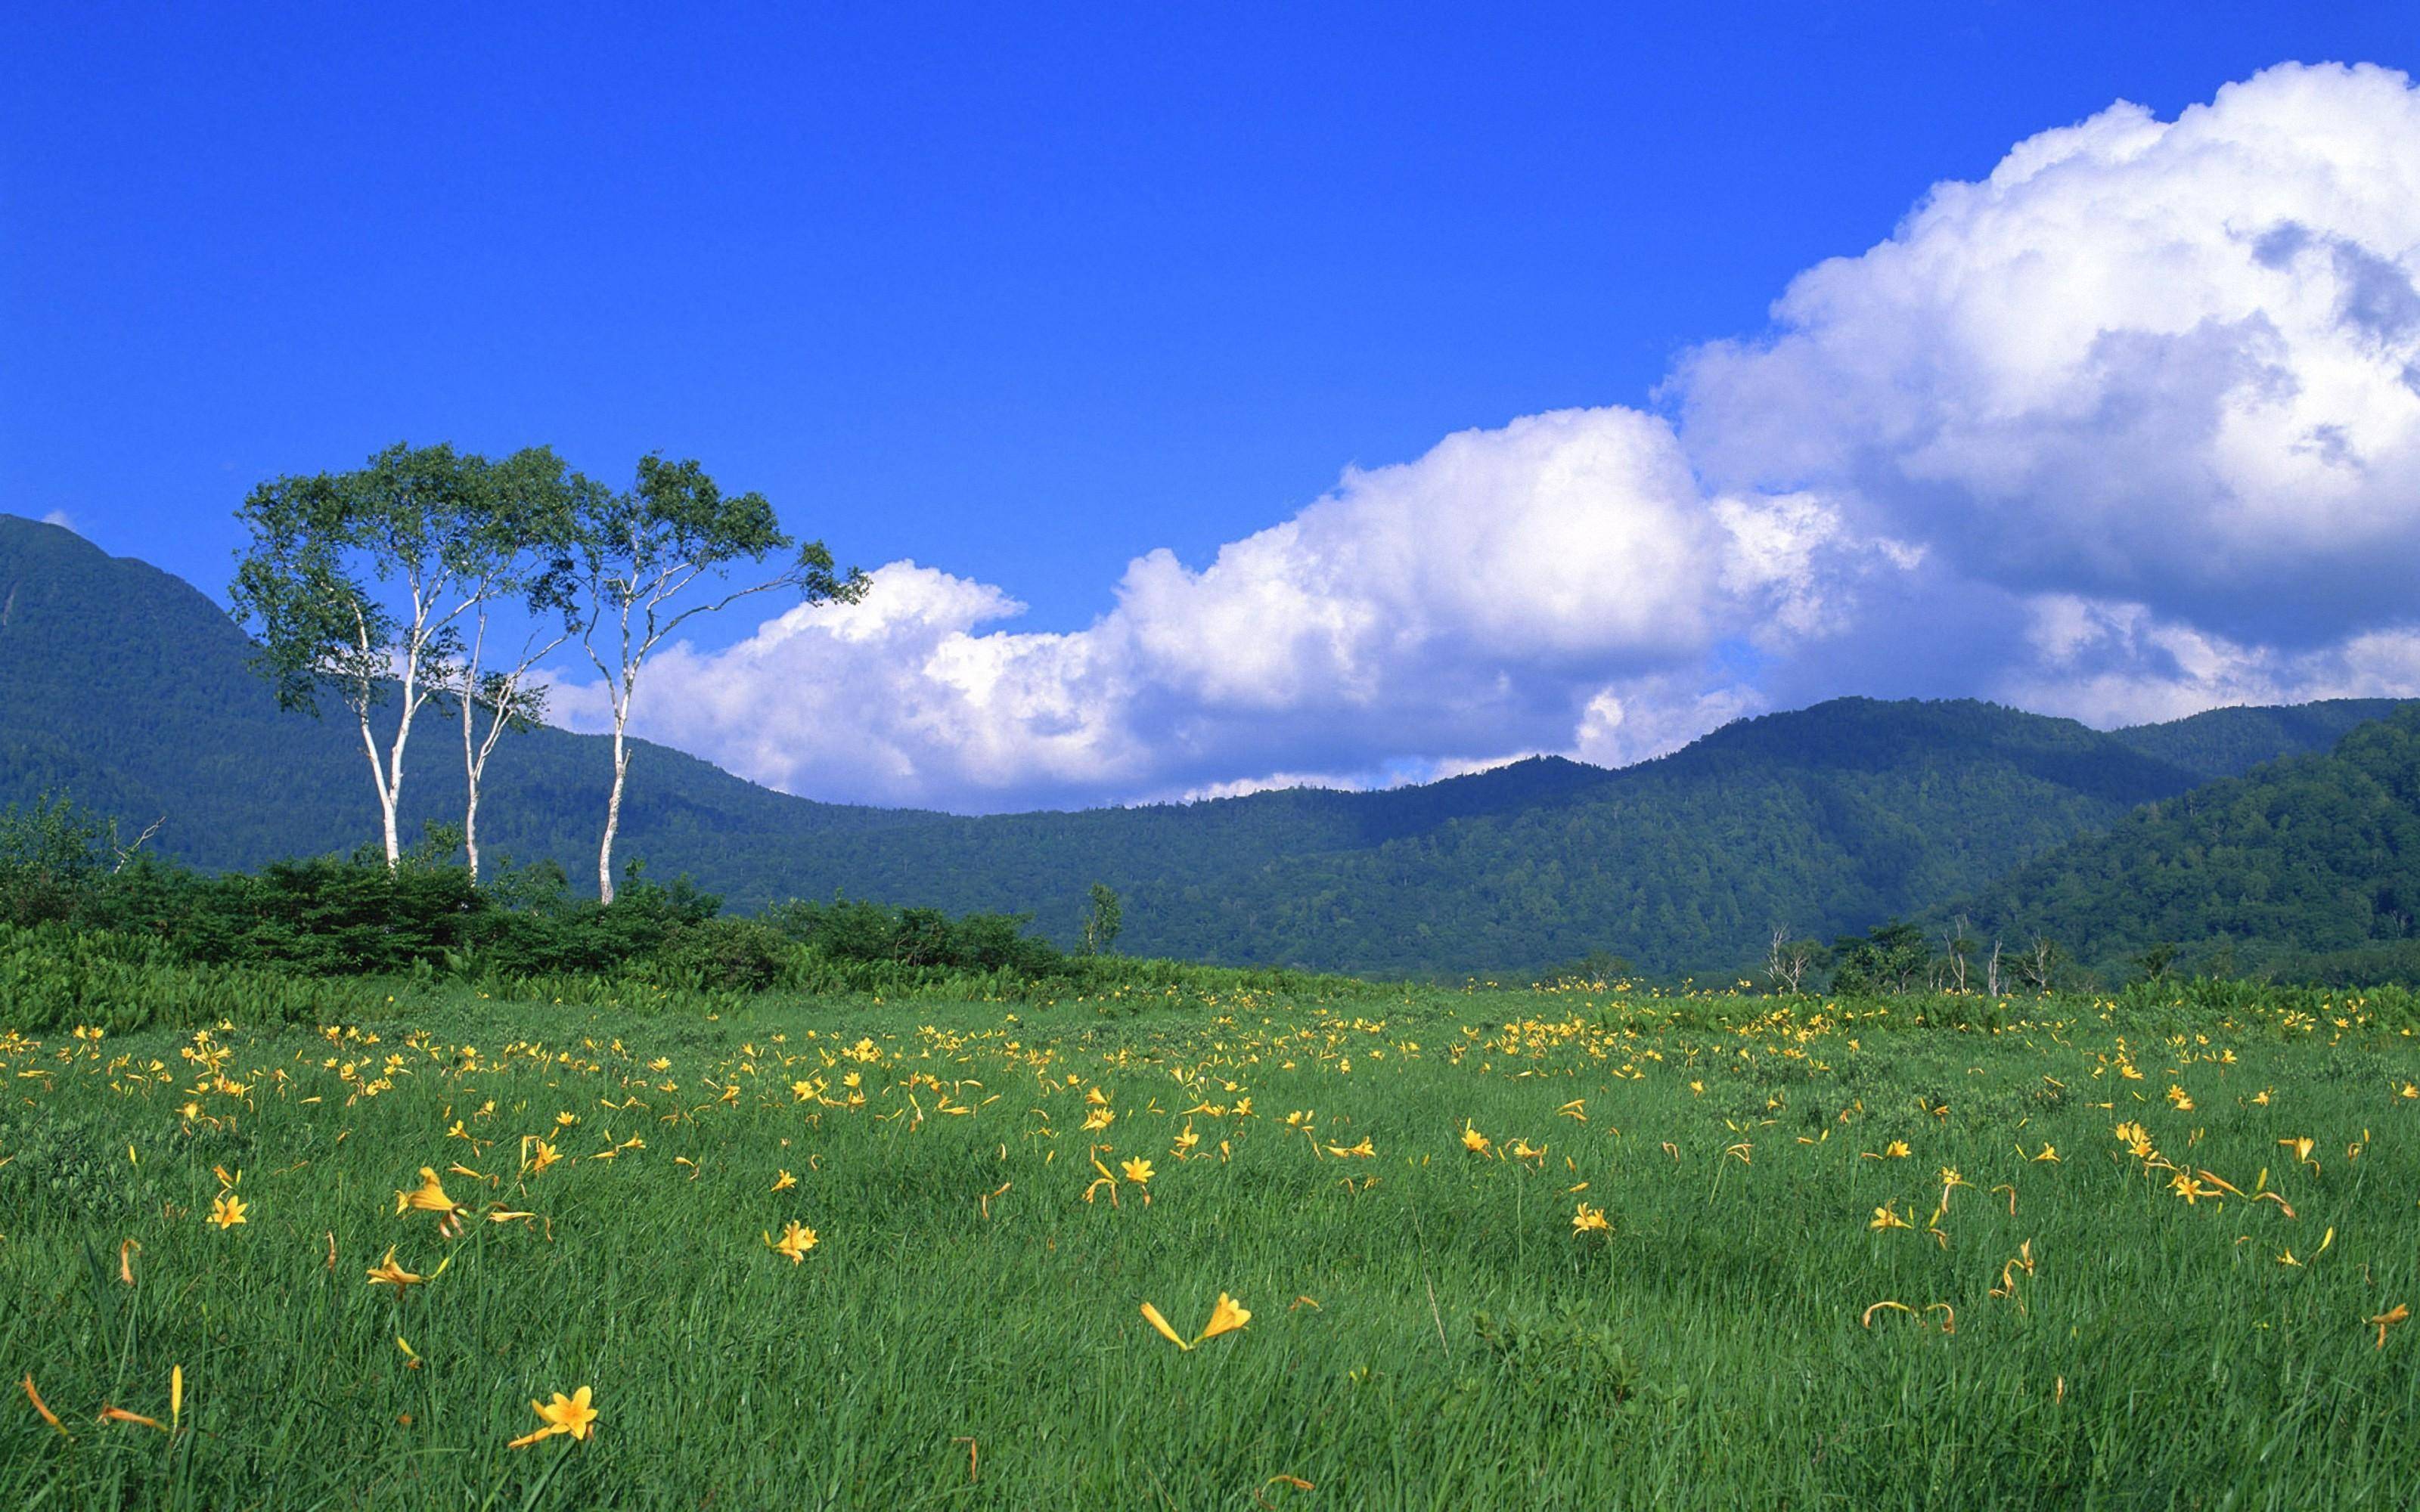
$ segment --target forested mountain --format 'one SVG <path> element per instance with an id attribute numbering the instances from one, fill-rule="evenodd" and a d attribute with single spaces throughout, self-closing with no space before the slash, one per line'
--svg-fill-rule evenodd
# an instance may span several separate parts
<path id="1" fill-rule="evenodd" d="M 2292 706 L 2218 709 L 2172 721 L 2112 731 L 2113 737 L 2139 752 L 2210 779 L 2243 774 L 2262 763 L 2288 754 L 2325 751 L 2357 725 L 2387 717 L 2402 705 L 2397 701 L 2386 699 L 2343 699 Z"/>
<path id="2" fill-rule="evenodd" d="M 2277 973 L 2286 977 L 2356 981 L 2420 977 L 2420 708 L 2408 705 L 2348 733 L 2332 752 L 2283 760 L 2144 808 L 2104 832 L 2071 841 L 2018 869 L 1966 903 L 1942 911 L 1966 914 L 1978 931 L 2017 941 L 2040 933 L 2112 980 L 2127 975 L 2156 947 L 2178 947 L 2173 969 Z"/>
<path id="3" fill-rule="evenodd" d="M 156 844 L 164 854 L 213 871 L 346 849 L 377 838 L 377 810 L 356 727 L 332 700 L 325 719 L 280 712 L 269 686 L 250 667 L 251 644 L 222 609 L 190 585 L 138 560 L 110 557 L 67 529 L 0 515 L 0 802 L 57 788 L 139 828 L 165 815 Z M 777 862 L 785 844 L 819 831 L 898 825 L 934 815 L 809 803 L 748 783 L 691 756 L 643 743 L 623 827 L 634 849 L 663 869 L 706 874 L 716 862 L 729 874 Z M 492 855 L 561 859 L 575 879 L 594 873 L 593 844 L 611 772 L 605 739 L 548 729 L 505 738 L 491 764 L 482 807 L 483 847 Z M 413 833 L 426 819 L 459 819 L 465 791 L 458 723 L 423 716 L 409 748 L 407 813 Z"/>
<path id="4" fill-rule="evenodd" d="M 824 804 L 770 792 L 662 747 L 642 745 L 634 763 L 622 852 L 750 906 L 783 897 L 848 895 L 949 908 L 1031 912 L 1054 938 L 1074 940 L 1088 885 L 1105 881 L 1125 896 L 1125 949 L 1212 961 L 1403 973 L 1521 972 L 1603 950 L 1659 972 L 1734 970 L 1759 954 L 1774 928 L 1825 937 L 1976 893 L 2010 868 L 2219 775 L 2325 745 L 2386 704 L 2224 711 L 2113 734 L 1981 702 L 1885 702 L 1851 699 L 1730 725 L 1672 756 L 1616 772 L 1546 757 L 1435 784 L 1374 793 L 1297 790 L 1188 804 L 974 817 Z M 376 836 L 377 815 L 357 735 L 339 710 L 324 721 L 282 712 L 249 665 L 250 644 L 212 602 L 182 581 L 53 527 L 0 515 L 0 803 L 60 789 L 138 827 L 165 814 L 156 844 L 167 855 L 212 870 L 349 848 Z M 602 739 L 549 729 L 506 738 L 493 758 L 482 807 L 483 850 L 524 861 L 551 859 L 587 880 L 610 768 Z M 414 728 L 408 822 L 458 818 L 463 792 L 458 726 L 439 718 Z"/>

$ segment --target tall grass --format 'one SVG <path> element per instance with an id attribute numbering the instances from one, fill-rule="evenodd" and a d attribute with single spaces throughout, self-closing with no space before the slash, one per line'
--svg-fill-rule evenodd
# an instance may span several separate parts
<path id="1" fill-rule="evenodd" d="M 1588 993 L 1421 993 L 1326 1003 L 1244 989 L 1187 994 L 1139 1015 L 1109 1004 L 740 1000 L 719 1019 L 454 997 L 350 1029 L 0 1038 L 0 1372 L 32 1379 L 72 1441 L 19 1400 L 0 1413 L 0 1502 L 52 1506 L 2406 1506 L 2420 1499 L 2420 1329 L 2367 1321 L 2420 1299 L 2420 1058 L 2405 1027 L 2344 998 L 2218 1010 L 2052 1000 L 1965 1026 L 1903 1011 Z M 543 1426 L 530 1401 L 586 1384 L 601 1413 L 593 1440 L 507 1443 Z M 1148 1300 L 1189 1340 L 1224 1291 L 1252 1311 L 1247 1327 L 1180 1350 L 1140 1318 Z M 459 1239 L 396 1202 L 426 1165 L 470 1212 Z M 108 1404 L 165 1421 L 173 1366 L 188 1382 L 179 1433 L 94 1418 Z M 399 1298 L 365 1276 L 389 1248 L 426 1281 Z M 819 1236 L 799 1264 L 766 1245 L 795 1220 Z M 206 1218 L 228 1191 L 250 1205 L 239 1227 Z M 1574 1230 L 1582 1203 L 1606 1212 L 1610 1231 Z M 2142 1124 L 2149 1159 L 2112 1131 Z"/>

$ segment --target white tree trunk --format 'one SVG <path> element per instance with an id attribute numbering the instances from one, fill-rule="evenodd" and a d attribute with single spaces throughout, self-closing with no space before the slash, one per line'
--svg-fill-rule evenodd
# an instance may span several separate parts
<path id="1" fill-rule="evenodd" d="M 472 731 L 475 714 L 475 702 L 466 696 L 463 708 L 467 791 L 464 831 L 464 841 L 469 880 L 475 887 L 479 880 L 480 863 L 476 828 L 480 791 L 481 764 L 474 752 Z"/>
<path id="2" fill-rule="evenodd" d="M 599 854 L 598 875 L 601 902 L 610 905 L 614 900 L 613 852 L 624 793 L 628 765 L 628 750 L 626 743 L 627 702 L 616 706 L 613 736 L 613 772 Z"/>
<path id="3" fill-rule="evenodd" d="M 400 853 L 396 795 L 388 780 L 371 728 L 367 712 L 360 716 L 359 726 L 366 757 L 372 769 L 374 784 L 381 810 L 383 841 L 386 860 L 391 870 L 398 866 Z"/>

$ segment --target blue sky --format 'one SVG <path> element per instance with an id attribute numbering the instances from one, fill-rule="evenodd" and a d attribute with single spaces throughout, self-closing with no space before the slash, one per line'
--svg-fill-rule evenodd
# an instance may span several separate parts
<path id="1" fill-rule="evenodd" d="M 1769 334 L 1769 307 L 1803 270 L 1881 242 L 1938 180 L 1979 180 L 2018 143 L 2131 100 L 2163 121 L 2282 60 L 2420 63 L 2420 30 L 2405 4 L 1637 8 L 1231 8 L 1216 18 L 894 6 L 814 15 L 771 7 L 668 23 L 660 8 L 407 9 L 337 20 L 324 8 L 56 8 L 18 22 L 0 109 L 0 509 L 66 516 L 91 538 L 222 591 L 237 539 L 229 512 L 256 478 L 347 465 L 398 437 L 497 450 L 542 441 L 614 478 L 644 449 L 696 455 L 855 563 L 912 561 L 1030 605 L 1016 630 L 1081 632 L 1137 591 L 1129 563 L 1161 548 L 1190 572 L 1336 488 L 1342 469 L 1412 462 L 1450 434 L 1575 407 L 1688 408 L 1678 375 L 1704 343 Z M 1286 733 L 1359 718 L 1367 691 L 1283 702 L 1264 751 L 1199 735 L 1204 705 L 1160 681 L 1127 701 L 1116 738 L 1199 753 L 1075 776 L 1047 761 L 992 787 L 911 751 L 884 779 L 757 760 L 755 776 L 842 795 L 978 807 L 1200 791 L 1288 773 L 1339 778 L 1587 743 L 1575 733 L 1591 688 L 1672 669 L 1622 652 L 1537 690 L 1538 723 L 1506 716 L 1497 750 L 1471 717 L 1378 717 L 1359 742 Z M 1931 667 L 1875 667 L 1875 690 L 2009 692 L 2017 683 L 1955 656 Z M 2261 636 L 2103 578 L 2063 586 L 2246 645 Z M 1782 678 L 1713 706 L 1703 671 L 1689 673 L 1695 717 L 1835 689 Z M 729 717 L 679 723 L 660 731 L 748 770 Z M 1747 635 L 1736 626 L 1702 638 L 1734 667 Z M 699 654 L 754 630 L 752 613 L 725 621 Z M 2004 593 L 2062 587 L 2055 563 Z"/>

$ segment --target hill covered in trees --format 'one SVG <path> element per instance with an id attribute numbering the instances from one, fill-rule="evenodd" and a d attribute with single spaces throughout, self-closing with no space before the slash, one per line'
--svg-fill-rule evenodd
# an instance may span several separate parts
<path id="1" fill-rule="evenodd" d="M 2042 934 L 2112 980 L 2149 968 L 2348 981 L 2420 979 L 2420 705 L 2353 729 L 2329 752 L 2282 760 L 2140 809 L 2102 833 L 2083 837 L 2031 861 L 1942 917 L 1963 912 L 1977 930 L 2013 941 Z"/>
<path id="2" fill-rule="evenodd" d="M 1202 961 L 1390 973 L 1522 972 L 1604 951 L 1658 972 L 1736 970 L 1760 955 L 1774 928 L 1825 938 L 1978 893 L 2008 871 L 2157 802 L 2273 758 L 2320 749 L 2395 705 L 2377 700 L 2213 713 L 2115 733 L 1976 702 L 1887 702 L 1852 699 L 1732 724 L 1670 757 L 1614 772 L 1547 757 L 1434 784 L 1372 793 L 1295 790 L 1187 804 L 974 817 L 819 803 L 768 791 L 672 749 L 643 744 L 634 759 L 622 849 L 661 878 L 684 873 L 741 907 L 834 894 L 969 912 L 1029 912 L 1053 939 L 1075 943 L 1093 882 L 1125 895 L 1125 949 Z M 0 515 L 0 803 L 61 790 L 136 829 L 165 816 L 153 845 L 174 858 L 214 871 L 349 849 L 377 836 L 379 823 L 356 730 L 283 711 L 249 664 L 252 646 L 211 600 L 178 579 L 53 527 Z M 603 738 L 542 729 L 506 737 L 489 767 L 480 822 L 487 853 L 588 877 L 611 771 Z M 425 717 L 414 737 L 406 827 L 458 817 L 464 792 L 458 726 Z"/>

